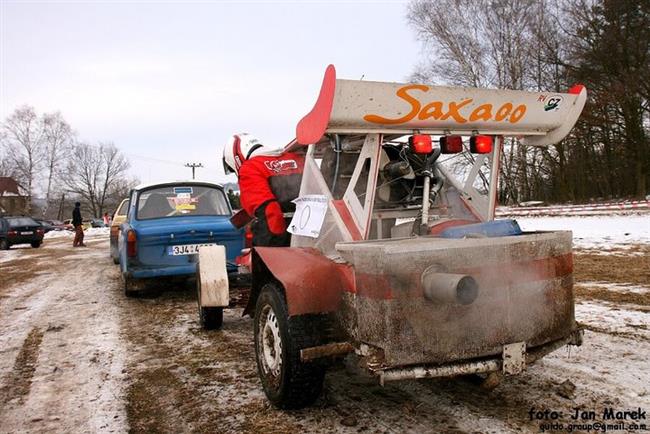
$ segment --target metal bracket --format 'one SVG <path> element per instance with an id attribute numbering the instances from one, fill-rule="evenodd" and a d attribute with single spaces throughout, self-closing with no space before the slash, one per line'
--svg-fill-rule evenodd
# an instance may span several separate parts
<path id="1" fill-rule="evenodd" d="M 504 345 L 503 350 L 503 363 L 502 370 L 504 375 L 515 375 L 524 371 L 526 367 L 526 343 L 524 342 L 511 343 L 513 344 Z"/>

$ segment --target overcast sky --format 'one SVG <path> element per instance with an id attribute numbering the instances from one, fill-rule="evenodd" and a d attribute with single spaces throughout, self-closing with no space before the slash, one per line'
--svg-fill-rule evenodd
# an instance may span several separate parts
<path id="1" fill-rule="evenodd" d="M 183 167 L 186 162 L 202 162 L 206 168 L 197 170 L 197 178 L 222 181 L 221 148 L 231 133 L 245 130 L 277 148 L 294 138 L 296 122 L 310 110 L 316 100 L 326 65 L 333 62 L 340 78 L 388 81 L 402 81 L 411 73 L 420 53 L 420 45 L 406 24 L 406 2 L 108 2 L 37 2 L 0 0 L 0 116 L 2 120 L 19 105 L 33 105 L 39 113 L 59 110 L 84 141 L 113 142 L 131 159 L 132 173 L 144 182 L 189 178 L 191 170 Z"/>

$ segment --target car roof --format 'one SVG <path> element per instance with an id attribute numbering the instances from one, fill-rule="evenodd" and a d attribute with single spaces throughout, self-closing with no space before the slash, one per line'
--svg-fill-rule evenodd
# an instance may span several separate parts
<path id="1" fill-rule="evenodd" d="M 180 181 L 173 181 L 153 183 L 144 183 L 137 186 L 132 189 L 138 191 L 147 189 L 155 187 L 160 187 L 172 185 L 183 185 L 187 184 L 198 185 L 204 185 L 204 186 L 223 189 L 223 187 L 221 184 L 203 181 L 187 180 L 182 180 Z"/>

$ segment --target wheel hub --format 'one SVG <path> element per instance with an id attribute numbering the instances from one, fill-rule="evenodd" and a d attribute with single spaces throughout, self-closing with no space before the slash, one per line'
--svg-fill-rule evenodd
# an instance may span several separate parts
<path id="1" fill-rule="evenodd" d="M 282 364 L 282 344 L 279 326 L 277 318 L 271 306 L 265 306 L 261 316 L 261 322 L 260 326 L 261 332 L 259 338 L 259 343 L 262 350 L 262 362 L 265 372 L 269 373 L 275 377 L 279 377 Z"/>

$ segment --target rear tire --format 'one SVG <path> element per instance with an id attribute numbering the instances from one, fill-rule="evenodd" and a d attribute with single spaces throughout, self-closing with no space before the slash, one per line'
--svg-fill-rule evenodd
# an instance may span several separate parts
<path id="1" fill-rule="evenodd" d="M 312 333 L 308 317 L 289 317 L 286 302 L 283 294 L 277 285 L 270 283 L 263 287 L 256 304 L 254 328 L 255 346 L 258 373 L 266 396 L 273 405 L 282 409 L 296 409 L 305 407 L 313 403 L 321 393 L 324 381 L 325 367 L 317 362 L 302 363 L 300 359 L 300 350 L 315 345 L 317 340 Z"/>
<path id="2" fill-rule="evenodd" d="M 202 327 L 206 330 L 216 330 L 221 328 L 223 324 L 223 307 L 199 307 L 199 313 L 200 323 Z"/>
<path id="3" fill-rule="evenodd" d="M 124 293 L 126 297 L 131 298 L 135 297 L 138 295 L 138 291 L 133 289 L 134 285 L 133 279 L 129 277 L 125 274 L 123 274 L 124 288 Z"/>
<path id="4" fill-rule="evenodd" d="M 213 330 L 220 329 L 223 324 L 223 307 L 212 307 L 202 306 L 201 299 L 201 289 L 200 268 L 200 264 L 197 263 L 196 271 L 197 298 L 199 321 L 201 327 L 206 330 Z"/>
<path id="5" fill-rule="evenodd" d="M 8 240 L 4 239 L 0 239 L 0 250 L 9 250 L 9 245 Z"/>
<path id="6" fill-rule="evenodd" d="M 37 242 L 32 242 L 31 245 L 32 248 L 39 248 L 41 246 L 41 242 L 39 241 L 35 241 Z"/>

